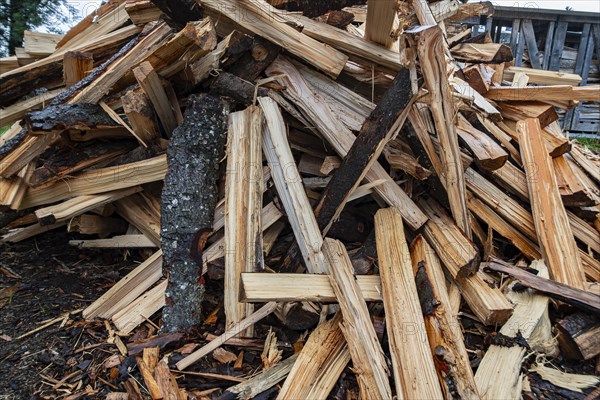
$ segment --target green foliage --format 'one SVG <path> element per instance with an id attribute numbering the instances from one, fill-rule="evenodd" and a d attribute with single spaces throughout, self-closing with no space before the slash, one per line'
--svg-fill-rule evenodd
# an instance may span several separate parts
<path id="1" fill-rule="evenodd" d="M 598 138 L 587 138 L 579 137 L 581 138 L 577 138 L 577 142 L 578 142 L 589 149 L 596 153 L 600 153 L 600 137 Z"/>
<path id="2" fill-rule="evenodd" d="M 14 54 L 15 47 L 21 47 L 23 39 L 23 34 L 25 30 L 31 30 L 43 25 L 52 33 L 63 33 L 61 27 L 65 24 L 70 21 L 76 10 L 69 4 L 68 0 L 0 0 L 0 56 L 5 56 L 9 54 Z"/>
<path id="3" fill-rule="evenodd" d="M 4 126 L 0 126 L 0 136 L 2 136 L 10 127 L 10 125 L 6 125 Z"/>

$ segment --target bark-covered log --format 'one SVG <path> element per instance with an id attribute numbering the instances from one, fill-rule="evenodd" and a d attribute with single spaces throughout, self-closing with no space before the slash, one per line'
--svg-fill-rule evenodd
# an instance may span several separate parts
<path id="1" fill-rule="evenodd" d="M 25 118 L 26 125 L 31 131 L 38 132 L 60 132 L 69 129 L 76 129 L 85 130 L 97 128 L 121 128 L 120 124 L 116 122 L 104 111 L 100 105 L 87 103 L 82 103 L 78 104 L 66 104 L 49 106 L 42 110 L 29 113 Z"/>
<path id="2" fill-rule="evenodd" d="M 410 103 L 412 98 L 411 83 L 408 69 L 403 69 L 396 76 L 391 86 L 375 109 L 364 122 L 360 132 L 346 156 L 328 184 L 315 211 L 319 227 L 322 231 L 326 231 L 333 220 L 341 211 L 348 197 L 364 176 L 369 166 L 375 161 L 382 149 L 381 143 L 387 136 L 394 123 Z"/>
<path id="3" fill-rule="evenodd" d="M 253 82 L 272 61 L 277 57 L 282 48 L 274 44 L 259 36 L 255 36 L 249 51 L 245 52 L 241 58 L 234 63 L 228 68 L 224 65 L 228 72 L 236 75 L 248 81 Z"/>
<path id="4" fill-rule="evenodd" d="M 170 332 L 186 330 L 201 323 L 201 306 L 204 290 L 201 273 L 202 269 L 202 253 L 207 237 L 212 230 L 215 207 L 218 200 L 216 181 L 217 183 L 219 161 L 223 158 L 229 108 L 228 103 L 223 99 L 209 95 L 190 96 L 183 123 L 174 130 L 167 152 L 169 170 L 166 175 L 161 204 L 161 240 L 164 257 L 164 268 L 170 281 L 165 293 L 166 304 L 163 310 L 164 332 Z"/>

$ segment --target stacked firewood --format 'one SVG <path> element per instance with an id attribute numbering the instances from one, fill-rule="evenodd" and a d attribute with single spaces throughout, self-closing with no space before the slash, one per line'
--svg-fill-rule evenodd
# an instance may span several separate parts
<path id="1" fill-rule="evenodd" d="M 85 319 L 107 318 L 125 336 L 162 309 L 162 332 L 185 332 L 203 322 L 204 274 L 216 265 L 223 270 L 226 332 L 175 364 L 182 371 L 235 336 L 253 337 L 255 324 L 271 313 L 292 329 L 311 332 L 300 352 L 230 389 L 228 394 L 249 398 L 283 381 L 278 399 L 326 398 L 348 363 L 352 362 L 361 398 L 516 398 L 533 390 L 521 367 L 528 354 L 591 360 L 600 354 L 600 260 L 600 158 L 566 137 L 559 124 L 556 108 L 570 109 L 580 101 L 600 101 L 599 87 L 579 87 L 580 76 L 511 66 L 510 48 L 458 29 L 445 28 L 472 15 L 492 14 L 491 4 L 462 4 L 454 0 L 434 2 L 361 1 L 165 0 L 109 1 L 69 31 L 48 56 L 0 74 L 2 124 L 13 124 L 0 138 L 0 198 L 5 242 L 18 242 L 56 228 L 79 234 L 74 246 L 101 248 L 150 248 L 154 253 L 83 312 Z M 498 328 L 501 339 L 490 347 L 473 371 L 460 326 L 461 316 Z M 185 398 L 156 353 L 147 351 L 137 364 L 153 399 L 173 389 L 172 398 Z M 530 367 L 542 378 L 571 391 L 569 375 L 539 363 Z M 565 309 L 559 321 L 548 318 L 552 299 Z M 586 376 L 577 390 L 587 390 L 598 382 Z M 384 321 L 387 342 L 374 326 L 373 320 Z"/>

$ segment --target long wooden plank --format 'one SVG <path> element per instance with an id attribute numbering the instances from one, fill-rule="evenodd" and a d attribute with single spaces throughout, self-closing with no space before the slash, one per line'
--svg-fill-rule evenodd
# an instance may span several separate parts
<path id="1" fill-rule="evenodd" d="M 548 86 L 507 87 L 490 88 L 485 97 L 493 100 L 514 101 L 529 101 L 542 99 L 545 101 L 560 101 L 573 100 L 600 101 L 600 85 L 593 85 L 580 87 L 568 85 L 552 85 Z"/>
<path id="2" fill-rule="evenodd" d="M 389 383 L 387 363 L 381 346 L 371 320 L 367 305 L 355 280 L 352 263 L 343 244 L 337 240 L 325 239 L 323 248 L 330 265 L 330 282 L 339 304 L 343 317 L 343 321 L 340 325 L 350 351 L 359 386 L 361 398 L 374 400 L 391 398 L 391 389 Z"/>
<path id="3" fill-rule="evenodd" d="M 555 173 L 549 156 L 541 145 L 542 141 L 542 135 L 540 123 L 537 119 L 529 119 L 517 123 L 517 130 L 521 147 L 521 152 L 527 177 L 527 181 L 536 231 L 544 259 L 549 268 L 551 277 L 558 282 L 570 285 L 579 289 L 585 290 L 585 275 L 579 254 L 558 189 Z"/>
<path id="4" fill-rule="evenodd" d="M 421 339 L 420 334 L 426 331 L 416 286 L 413 275 L 410 253 L 406 241 L 400 211 L 394 208 L 380 209 L 375 216 L 376 241 L 382 284 L 382 293 L 386 315 L 386 322 L 397 395 L 409 399 L 438 399 L 443 397 L 427 341 Z M 406 331 L 407 326 L 411 327 L 412 333 Z"/>

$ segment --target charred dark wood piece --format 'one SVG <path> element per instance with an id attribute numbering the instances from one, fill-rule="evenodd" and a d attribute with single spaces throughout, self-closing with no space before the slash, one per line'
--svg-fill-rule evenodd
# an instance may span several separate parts
<path id="1" fill-rule="evenodd" d="M 66 104 L 50 106 L 40 111 L 35 111 L 28 114 L 25 118 L 25 122 L 28 128 L 34 132 L 61 132 L 67 129 L 77 129 L 84 130 L 100 128 L 118 128 L 122 126 L 116 122 L 97 104 L 83 103 L 77 104 Z"/>
<path id="2" fill-rule="evenodd" d="M 227 72 L 221 72 L 212 82 L 210 86 L 210 92 L 215 95 L 230 97 L 237 102 L 245 106 L 249 106 L 253 103 L 255 86 L 249 82 L 237 76 Z M 258 90 L 257 96 L 268 96 L 269 90 L 261 87 Z"/>
<path id="3" fill-rule="evenodd" d="M 169 279 L 165 295 L 166 304 L 163 310 L 164 332 L 185 331 L 201 323 L 201 304 L 204 292 L 202 273 L 202 254 L 207 238 L 212 231 L 215 207 L 218 200 L 217 185 L 219 163 L 224 155 L 224 148 L 227 129 L 228 103 L 221 98 L 210 95 L 191 95 L 183 122 L 173 133 L 167 150 L 168 168 L 161 203 L 161 242 L 163 251 L 164 269 Z"/>
<path id="4" fill-rule="evenodd" d="M 175 30 L 181 30 L 188 22 L 202 19 L 203 12 L 201 6 L 194 0 L 153 0 L 152 3 L 159 8 L 165 17 L 165 21 Z"/>
<path id="5" fill-rule="evenodd" d="M 247 81 L 254 82 L 259 75 L 263 72 L 265 68 L 273 62 L 280 52 L 281 48 L 263 38 L 256 36 L 253 41 L 250 50 L 245 52 L 239 59 L 228 68 L 226 63 L 223 67 L 229 72 Z"/>

